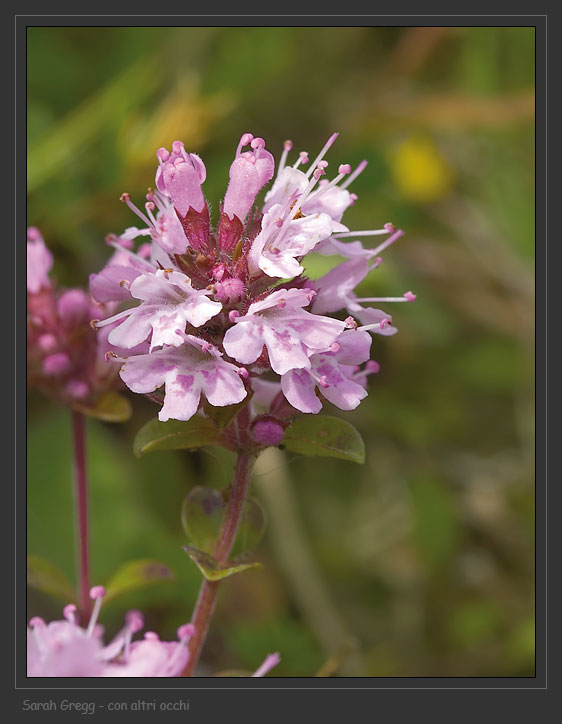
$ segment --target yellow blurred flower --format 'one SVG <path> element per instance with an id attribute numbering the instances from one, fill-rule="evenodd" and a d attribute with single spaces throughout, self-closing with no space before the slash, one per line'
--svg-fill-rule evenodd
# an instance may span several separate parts
<path id="1" fill-rule="evenodd" d="M 439 199 L 449 191 L 453 181 L 453 172 L 433 142 L 428 137 L 414 136 L 402 142 L 394 152 L 391 159 L 392 170 L 395 183 L 403 197 L 409 201 L 428 203 Z"/>

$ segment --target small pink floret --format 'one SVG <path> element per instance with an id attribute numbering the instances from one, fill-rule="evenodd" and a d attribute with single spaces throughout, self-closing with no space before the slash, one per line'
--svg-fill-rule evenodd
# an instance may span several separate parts
<path id="1" fill-rule="evenodd" d="M 231 278 L 220 282 L 215 285 L 215 296 L 220 302 L 227 303 L 232 303 L 241 300 L 244 295 L 245 288 L 243 282 L 237 278 Z"/>
<path id="2" fill-rule="evenodd" d="M 70 365 L 69 356 L 61 352 L 49 356 L 44 359 L 42 367 L 45 374 L 54 376 L 62 374 L 67 371 Z"/>
<path id="3" fill-rule="evenodd" d="M 195 628 L 190 622 L 181 626 L 177 630 L 177 635 L 181 642 L 185 639 L 191 638 L 195 633 Z"/>
<path id="4" fill-rule="evenodd" d="M 58 342 L 56 337 L 53 334 L 47 333 L 39 336 L 37 343 L 39 348 L 44 352 L 50 352 L 54 350 L 57 346 Z"/>
<path id="5" fill-rule="evenodd" d="M 80 289 L 72 289 L 63 293 L 59 298 L 57 304 L 57 309 L 59 317 L 65 326 L 76 326 L 85 323 L 89 315 L 89 301 L 87 295 Z"/>
<path id="6" fill-rule="evenodd" d="M 76 605 L 71 603 L 65 606 L 63 610 L 63 615 L 65 619 L 71 622 L 74 622 L 77 609 Z"/>
<path id="7" fill-rule="evenodd" d="M 89 387 L 85 382 L 78 380 L 70 380 L 66 387 L 66 392 L 68 395 L 70 397 L 77 400 L 83 399 L 88 396 L 89 391 Z"/>
<path id="8" fill-rule="evenodd" d="M 90 589 L 89 595 L 92 600 L 96 600 L 105 596 L 106 592 L 104 587 L 102 586 L 95 586 Z"/>
<path id="9" fill-rule="evenodd" d="M 31 241 L 37 241 L 41 239 L 42 237 L 37 227 L 32 226 L 27 228 L 27 239 Z"/>
<path id="10" fill-rule="evenodd" d="M 256 421 L 252 428 L 252 437 L 259 445 L 278 446 L 281 442 L 284 435 L 284 428 L 280 423 L 272 419 L 261 419 Z"/>
<path id="11" fill-rule="evenodd" d="M 379 363 L 374 360 L 370 360 L 366 363 L 365 368 L 366 372 L 374 374 L 378 374 L 379 373 L 381 368 Z"/>
<path id="12" fill-rule="evenodd" d="M 137 610 L 130 610 L 126 615 L 125 620 L 132 633 L 135 633 L 141 630 L 144 624 L 144 618 L 141 612 Z"/>

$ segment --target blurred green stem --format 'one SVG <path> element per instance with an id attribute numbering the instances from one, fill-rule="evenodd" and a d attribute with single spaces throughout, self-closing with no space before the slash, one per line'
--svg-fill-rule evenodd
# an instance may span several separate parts
<path id="1" fill-rule="evenodd" d="M 264 451 L 257 461 L 255 482 L 268 515 L 269 525 L 269 535 L 281 568 L 303 617 L 326 652 L 331 655 L 342 648 L 353 650 L 354 642 L 347 630 L 338 610 L 311 554 L 306 535 L 301 522 L 298 505 L 294 494 L 285 456 L 281 451 L 271 447 Z M 358 665 L 358 652 L 354 652 L 353 658 L 343 662 L 341 668 L 345 676 L 353 675 Z"/>
<path id="2" fill-rule="evenodd" d="M 78 573 L 80 611 L 81 619 L 89 618 L 91 604 L 89 594 L 90 587 L 89 582 L 89 552 L 88 529 L 88 487 L 86 467 L 86 426 L 84 414 L 72 410 L 74 465 L 75 500 L 76 520 L 77 565 Z"/>
<path id="3" fill-rule="evenodd" d="M 227 509 L 219 534 L 214 554 L 216 560 L 220 563 L 226 562 L 234 543 L 240 522 L 249 486 L 252 468 L 255 459 L 253 455 L 240 449 L 236 463 L 235 473 Z M 204 644 L 216 604 L 220 581 L 209 581 L 204 579 L 201 586 L 191 622 L 195 628 L 195 632 L 189 643 L 189 660 L 183 673 L 185 677 L 192 676 Z"/>

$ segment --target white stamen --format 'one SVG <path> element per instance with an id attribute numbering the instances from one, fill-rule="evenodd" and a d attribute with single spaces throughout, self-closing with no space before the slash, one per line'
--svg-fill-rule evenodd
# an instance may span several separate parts
<path id="1" fill-rule="evenodd" d="M 91 636 L 95 628 L 101 607 L 102 603 L 103 597 L 100 597 L 96 599 L 90 619 L 86 633 L 87 637 Z"/>
<path id="2" fill-rule="evenodd" d="M 391 325 L 391 320 L 385 317 L 381 322 L 368 325 L 361 326 L 357 328 L 357 331 L 368 331 L 379 328 L 383 329 L 386 327 Z"/>
<path id="3" fill-rule="evenodd" d="M 102 327 L 112 323 L 129 315 L 139 307 L 133 307 L 116 314 L 103 320 L 96 320 L 95 324 L 95 328 L 98 329 Z"/>
<path id="4" fill-rule="evenodd" d="M 152 225 L 155 229 L 156 227 L 156 222 L 157 224 L 155 217 L 153 216 L 152 209 L 147 205 L 152 202 L 148 202 L 145 206 L 147 213 L 149 216 L 151 223 L 151 227 Z M 155 205 L 153 201 L 152 203 L 154 205 Z"/>
<path id="5" fill-rule="evenodd" d="M 311 165 L 306 175 L 308 179 L 312 175 L 318 164 L 321 161 L 328 150 L 333 144 L 337 138 L 339 134 L 337 133 L 333 133 L 328 140 L 314 161 Z"/>
<path id="6" fill-rule="evenodd" d="M 367 230 L 355 231 L 351 232 L 343 232 L 332 234 L 336 238 L 361 237 L 384 235 L 388 234 L 390 232 L 384 228 L 383 229 Z"/>
<path id="7" fill-rule="evenodd" d="M 293 146 L 292 142 L 288 141 L 285 141 L 283 150 L 278 167 L 277 175 L 276 177 L 277 179 L 285 166 L 288 155 Z"/>
<path id="8" fill-rule="evenodd" d="M 134 252 L 121 246 L 118 242 L 114 241 L 109 241 L 108 244 L 114 248 L 119 251 L 127 254 L 137 261 L 138 263 L 142 264 L 146 267 L 151 271 L 155 270 L 153 264 L 147 261 Z"/>
<path id="9" fill-rule="evenodd" d="M 404 231 L 398 230 L 384 242 L 375 248 L 373 251 L 374 254 L 377 254 L 384 250 L 398 239 L 404 235 Z"/>
<path id="10" fill-rule="evenodd" d="M 355 298 L 354 301 L 357 302 L 384 302 L 382 303 L 391 302 L 408 302 L 409 300 L 405 297 L 382 297 L 378 298 L 374 297 L 368 298 Z"/>
<path id="11" fill-rule="evenodd" d="M 134 213 L 150 227 L 152 225 L 146 215 L 142 212 L 138 208 L 131 200 L 129 194 L 123 194 L 121 198 L 127 205 L 130 209 Z"/>
<path id="12" fill-rule="evenodd" d="M 318 189 L 314 194 L 314 199 L 316 200 L 322 196 L 327 191 L 331 188 L 338 184 L 347 174 L 342 173 L 337 175 L 332 181 Z"/>
<path id="13" fill-rule="evenodd" d="M 358 166 L 350 175 L 346 180 L 341 186 L 342 190 L 346 188 L 361 174 L 367 165 L 367 161 L 363 160 Z"/>

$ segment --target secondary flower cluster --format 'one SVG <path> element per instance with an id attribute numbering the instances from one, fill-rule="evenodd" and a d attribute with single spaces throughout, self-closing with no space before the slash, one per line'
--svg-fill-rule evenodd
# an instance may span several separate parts
<path id="1" fill-rule="evenodd" d="M 129 351 L 120 357 L 122 379 L 133 392 L 153 395 L 162 402 L 159 420 L 189 420 L 200 408 L 203 396 L 212 407 L 235 405 L 251 394 L 258 403 L 283 396 L 294 412 L 319 413 L 323 397 L 344 411 L 354 409 L 366 395 L 366 377 L 379 369 L 376 362 L 370 361 L 371 333 L 387 335 L 396 332 L 389 314 L 367 305 L 373 302 L 414 301 L 411 291 L 398 298 L 358 298 L 352 290 L 381 263 L 380 253 L 404 233 L 388 224 L 379 229 L 352 232 L 340 222 L 345 211 L 358 198 L 347 189 L 366 166 L 365 160 L 354 170 L 342 163 L 333 179 L 324 178 L 328 164 L 323 158 L 338 136 L 334 133 L 311 164 L 307 152 L 301 152 L 292 167 L 286 164 L 293 143 L 286 141 L 275 178 L 260 212 L 253 206 L 257 193 L 274 177 L 274 160 L 263 139 L 246 132 L 241 138 L 230 171 L 230 178 L 215 230 L 202 189 L 207 174 L 203 161 L 175 140 L 170 151 L 160 148 L 154 189 L 149 189 L 143 211 L 124 193 L 122 199 L 142 221 L 142 226 L 129 228 L 121 235 L 107 238 L 115 253 L 105 268 L 90 278 L 91 296 L 101 304 L 128 303 L 127 309 L 94 323 L 102 331 L 111 325 L 108 342 Z M 301 260 L 312 251 L 347 258 L 322 278 L 312 281 L 305 276 Z M 387 238 L 375 248 L 365 248 L 359 240 L 348 242 L 348 238 L 380 236 Z M 139 355 L 135 349 L 143 343 L 148 349 Z M 135 250 L 135 239 L 146 238 Z"/>
<path id="2" fill-rule="evenodd" d="M 107 340 L 110 326 L 96 335 L 89 324 L 92 317 L 108 316 L 116 310 L 116 304 L 100 304 L 82 289 L 76 288 L 61 291 L 49 277 L 53 259 L 39 231 L 34 226 L 27 229 L 27 323 L 28 383 L 54 397 L 65 405 L 86 404 L 95 404 L 100 394 L 116 383 L 120 384 L 117 374 L 119 365 L 106 363 L 106 353 L 115 349 Z"/>
<path id="3" fill-rule="evenodd" d="M 94 586 L 89 594 L 95 602 L 87 628 L 82 628 L 78 623 L 76 606 L 70 603 L 63 609 L 64 619 L 47 624 L 43 619 L 36 617 L 30 620 L 27 635 L 27 677 L 178 677 L 184 669 L 189 659 L 187 644 L 195 631 L 191 624 L 182 625 L 177 631 L 178 641 L 161 641 L 155 632 L 146 632 L 143 640 L 133 641 L 133 635 L 143 628 L 144 620 L 141 612 L 134 610 L 127 612 L 124 626 L 108 645 L 103 644 L 103 627 L 97 622 L 105 591 L 102 586 Z M 252 676 L 262 677 L 279 663 L 279 654 L 270 654 Z"/>

